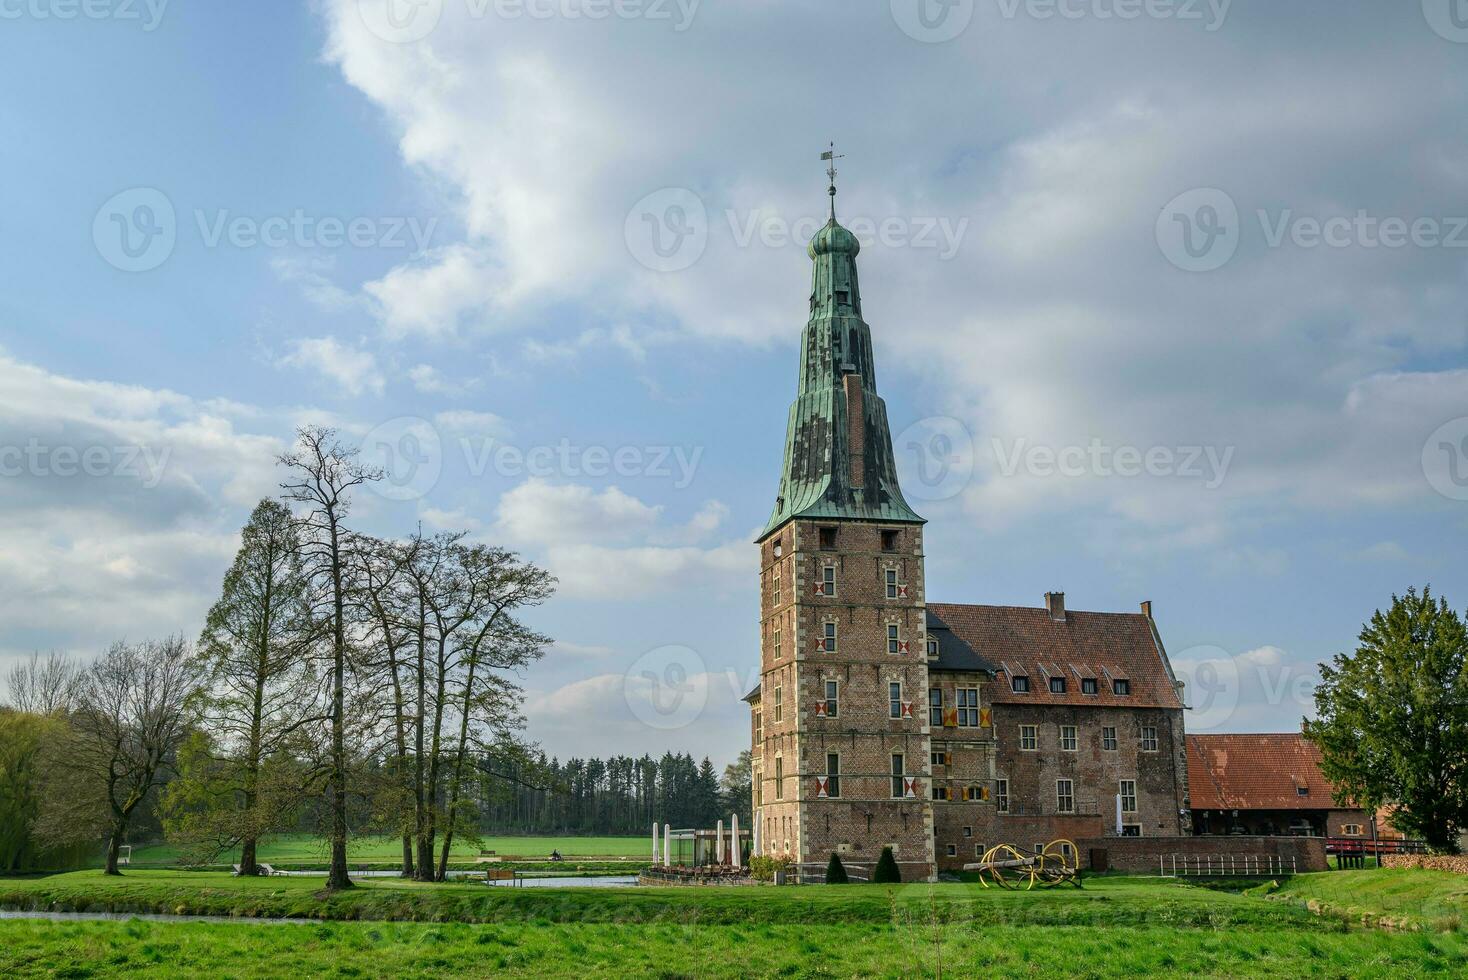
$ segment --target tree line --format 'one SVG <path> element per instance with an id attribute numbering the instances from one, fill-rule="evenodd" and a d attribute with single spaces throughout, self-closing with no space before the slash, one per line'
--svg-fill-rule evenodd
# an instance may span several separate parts
<path id="1" fill-rule="evenodd" d="M 350 888 L 345 852 L 350 833 L 389 833 L 402 841 L 402 873 L 423 880 L 442 879 L 456 835 L 478 836 L 486 806 L 512 785 L 556 797 L 555 774 L 523 740 L 521 676 L 547 650 L 551 640 L 525 625 L 519 615 L 553 596 L 555 579 L 511 551 L 467 540 L 467 531 L 381 540 L 349 525 L 353 494 L 382 476 L 326 428 L 305 427 L 292 451 L 280 457 L 281 496 L 260 501 L 242 532 L 241 545 L 199 637 L 116 643 L 86 667 L 59 655 L 35 657 L 10 671 L 8 705 L 0 717 L 0 866 L 19 867 L 106 839 L 106 873 L 118 874 L 120 848 L 139 821 L 154 826 L 201 860 L 239 848 L 241 873 L 256 873 L 258 841 L 271 832 L 310 828 L 330 841 L 329 888 Z"/>

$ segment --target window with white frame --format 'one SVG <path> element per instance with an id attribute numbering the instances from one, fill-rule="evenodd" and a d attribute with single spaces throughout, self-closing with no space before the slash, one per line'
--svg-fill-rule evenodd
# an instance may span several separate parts
<path id="1" fill-rule="evenodd" d="M 891 794 L 893 798 L 903 798 L 905 794 L 904 763 L 904 755 L 900 753 L 894 753 L 891 757 Z"/>
<path id="2" fill-rule="evenodd" d="M 1363 832 L 1363 826 L 1359 824 L 1343 824 L 1341 828 L 1341 832 L 1343 836 L 1348 836 L 1352 837 L 1361 836 Z"/>
<path id="3" fill-rule="evenodd" d="M 933 637 L 928 637 L 926 644 L 927 656 L 931 659 L 936 659 L 939 655 L 939 642 L 937 638 Z"/>
<path id="4" fill-rule="evenodd" d="M 957 853 L 957 844 L 948 844 L 946 847 L 947 856 L 952 857 L 956 857 Z"/>
<path id="5" fill-rule="evenodd" d="M 836 592 L 835 576 L 836 570 L 834 565 L 824 565 L 822 571 L 822 577 L 821 584 L 822 594 L 828 597 L 835 596 Z"/>
<path id="6" fill-rule="evenodd" d="M 825 711 L 827 716 L 833 718 L 839 716 L 838 681 L 834 679 L 827 679 L 824 684 L 825 690 Z"/>
<path id="7" fill-rule="evenodd" d="M 832 653 L 837 652 L 837 623 L 833 621 L 828 621 L 823 624 L 824 633 L 823 636 L 823 647 L 825 652 Z"/>
<path id="8" fill-rule="evenodd" d="M 1056 779 L 1056 789 L 1057 813 L 1070 813 L 1074 812 L 1073 780 L 1068 779 Z"/>
<path id="9" fill-rule="evenodd" d="M 995 794 L 996 812 L 1005 813 L 1009 812 L 1010 801 L 1009 794 L 1009 780 L 1003 778 L 995 780 Z"/>
<path id="10" fill-rule="evenodd" d="M 1157 728 L 1149 726 L 1141 726 L 1141 750 L 1145 752 L 1155 752 L 1159 750 Z"/>
<path id="11" fill-rule="evenodd" d="M 956 693 L 956 699 L 957 723 L 959 727 L 979 727 L 978 688 L 957 688 Z"/>
<path id="12" fill-rule="evenodd" d="M 1022 751 L 1037 751 L 1038 747 L 1037 729 L 1037 725 L 1020 725 L 1020 747 Z"/>
<path id="13" fill-rule="evenodd" d="M 889 682 L 889 718 L 898 719 L 902 717 L 902 687 L 901 682 Z"/>
<path id="14" fill-rule="evenodd" d="M 886 596 L 889 600 L 898 598 L 899 588 L 897 569 L 886 569 L 884 573 Z"/>
<path id="15" fill-rule="evenodd" d="M 1121 808 L 1123 813 L 1133 813 L 1137 812 L 1136 782 L 1132 780 L 1120 780 L 1119 785 L 1119 795 L 1121 799 Z"/>
<path id="16" fill-rule="evenodd" d="M 889 654 L 898 654 L 900 651 L 900 628 L 898 624 L 894 623 L 889 623 L 887 627 L 888 651 Z"/>
<path id="17" fill-rule="evenodd" d="M 946 766 L 948 763 L 948 753 L 944 750 L 935 750 L 930 753 L 930 763 L 934 766 Z"/>
<path id="18" fill-rule="evenodd" d="M 1118 745 L 1115 726 L 1103 726 L 1101 730 L 1101 749 L 1108 751 L 1117 751 Z"/>
<path id="19" fill-rule="evenodd" d="M 772 721 L 777 724 L 782 721 L 782 708 L 783 704 L 782 697 L 782 687 L 776 686 L 774 690 L 773 714 Z"/>
<path id="20" fill-rule="evenodd" d="M 1062 725 L 1060 728 L 1060 746 L 1062 751 L 1077 751 L 1077 731 L 1076 726 L 1068 725 Z"/>

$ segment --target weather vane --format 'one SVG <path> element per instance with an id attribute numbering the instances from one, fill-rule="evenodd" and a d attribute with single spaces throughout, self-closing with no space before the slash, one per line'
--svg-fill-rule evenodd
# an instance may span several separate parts
<path id="1" fill-rule="evenodd" d="M 830 162 L 827 172 L 830 182 L 828 191 L 831 201 L 831 220 L 835 220 L 834 202 L 836 194 L 835 180 L 838 172 L 834 162 L 845 157 L 835 153 L 833 141 L 829 146 L 828 151 L 822 153 L 821 160 Z"/>

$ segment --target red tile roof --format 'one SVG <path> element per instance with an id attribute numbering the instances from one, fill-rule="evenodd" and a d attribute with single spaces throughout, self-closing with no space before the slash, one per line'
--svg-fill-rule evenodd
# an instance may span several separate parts
<path id="1" fill-rule="evenodd" d="M 997 666 L 989 700 L 997 704 L 1068 705 L 1183 708 L 1171 671 L 1153 631 L 1151 619 L 1140 613 L 1109 613 L 1066 611 L 1064 622 L 1053 619 L 1046 608 L 1014 607 L 935 603 L 928 606 L 974 653 Z M 1011 676 L 1028 676 L 1030 692 L 1013 693 Z M 1065 693 L 1050 692 L 1049 677 L 1062 676 L 1067 680 Z M 1081 678 L 1096 678 L 1098 694 L 1081 693 Z M 1117 695 L 1112 686 L 1115 678 L 1130 682 L 1130 694 Z"/>
<path id="2" fill-rule="evenodd" d="M 1320 750 L 1300 734 L 1259 734 L 1186 735 L 1190 805 L 1195 810 L 1236 809 L 1260 809 L 1279 810 L 1335 808 L 1331 786 L 1320 770 Z"/>

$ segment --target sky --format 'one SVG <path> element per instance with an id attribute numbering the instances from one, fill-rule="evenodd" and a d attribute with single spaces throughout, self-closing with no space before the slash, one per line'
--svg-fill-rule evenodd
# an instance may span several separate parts
<path id="1" fill-rule="evenodd" d="M 41 649 L 92 657 L 114 639 L 198 633 L 254 502 L 277 491 L 276 459 L 301 423 L 332 424 L 390 474 L 353 506 L 352 526 L 384 536 L 453 528 L 514 548 L 559 576 L 559 595 L 528 618 L 557 643 L 526 675 L 528 736 L 559 757 L 676 751 L 728 762 L 748 743 L 744 693 L 757 681 L 756 535 L 773 506 L 809 281 L 805 244 L 827 208 L 821 151 L 836 143 L 841 220 L 862 238 L 862 294 L 908 499 L 926 519 L 929 600 L 1037 606 L 1054 589 L 1075 609 L 1130 611 L 1149 598 L 1169 653 L 1189 685 L 1189 731 L 1294 731 L 1309 712 L 1317 663 L 1353 646 L 1362 622 L 1399 592 L 1429 584 L 1460 611 L 1468 606 L 1468 330 L 1468 14 L 1451 0 L 553 0 L 0 0 L 0 663 Z"/>

